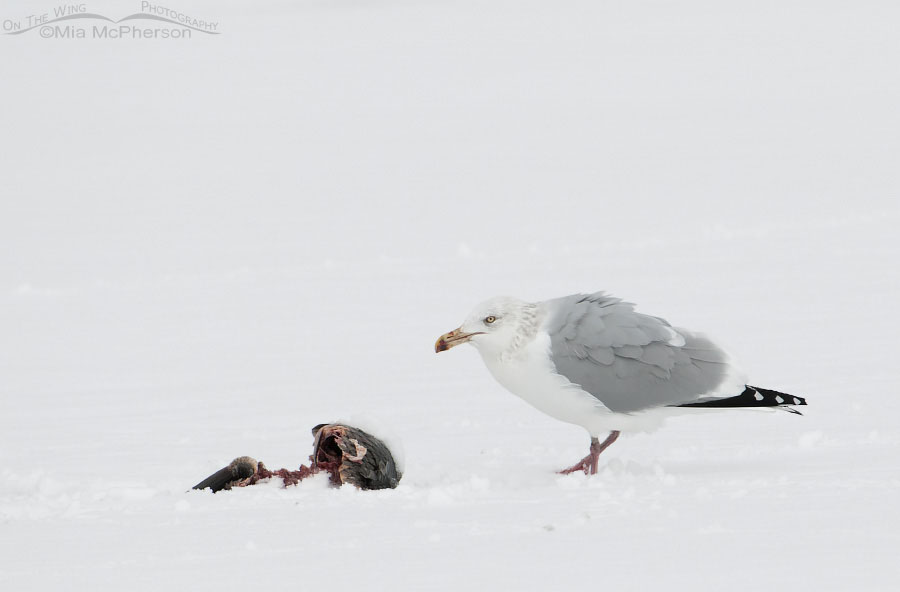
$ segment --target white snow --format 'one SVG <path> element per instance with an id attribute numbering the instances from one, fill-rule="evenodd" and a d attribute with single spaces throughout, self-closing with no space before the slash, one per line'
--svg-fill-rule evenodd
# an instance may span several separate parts
<path id="1" fill-rule="evenodd" d="M 900 40 L 895 31 L 900 8 L 888 2 L 511 2 L 374 0 L 288 3 L 172 2 L 170 8 L 220 22 L 221 35 L 179 40 L 43 39 L 35 32 L 0 38 L 0 567 L 4 590 L 208 590 L 357 585 L 366 590 L 551 590 L 592 587 L 625 590 L 885 590 L 898 588 L 900 465 L 896 355 L 900 197 Z M 604 289 L 678 325 L 706 332 L 725 344 L 756 385 L 808 398 L 804 413 L 717 413 L 672 419 L 660 432 L 621 437 L 603 456 L 596 477 L 554 474 L 587 453 L 587 433 L 538 413 L 495 383 L 470 347 L 434 355 L 434 339 L 458 325 L 473 304 L 499 293 L 535 300 Z M 366 418 L 403 441 L 406 474 L 396 491 L 332 490 L 322 475 L 285 490 L 277 482 L 215 495 L 188 489 L 238 455 L 251 455 L 275 469 L 307 462 L 314 424 L 351 416 Z M 42 11 L 38 3 L 15 0 L 0 7 L 0 23 Z M 120 19 L 141 6 L 89 1 L 88 11 Z"/>

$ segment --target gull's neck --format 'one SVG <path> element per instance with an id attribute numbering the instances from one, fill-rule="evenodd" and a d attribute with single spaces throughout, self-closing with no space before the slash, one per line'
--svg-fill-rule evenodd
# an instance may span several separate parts
<path id="1" fill-rule="evenodd" d="M 537 304 L 527 303 L 522 306 L 520 313 L 519 321 L 513 338 L 508 349 L 501 353 L 501 359 L 505 361 L 517 357 L 520 353 L 523 347 L 532 341 L 537 333 L 539 321 L 538 316 L 538 309 Z"/>

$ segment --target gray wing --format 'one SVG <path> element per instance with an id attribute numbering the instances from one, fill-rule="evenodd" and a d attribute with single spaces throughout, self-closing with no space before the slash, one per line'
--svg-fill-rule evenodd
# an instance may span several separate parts
<path id="1" fill-rule="evenodd" d="M 589 295 L 578 294 L 542 303 L 548 316 L 544 327 L 551 337 L 551 356 L 558 372 L 598 399 L 613 412 L 630 412 L 656 407 L 686 403 L 710 396 L 724 383 L 731 370 L 725 353 L 705 337 L 672 327 L 663 319 L 634 312 L 633 305 L 601 293 Z"/>

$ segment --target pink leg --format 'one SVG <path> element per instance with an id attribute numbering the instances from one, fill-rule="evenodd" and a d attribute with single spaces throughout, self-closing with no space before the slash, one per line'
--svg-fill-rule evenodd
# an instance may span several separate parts
<path id="1" fill-rule="evenodd" d="M 580 461 L 573 466 L 558 472 L 561 474 L 569 474 L 576 471 L 582 471 L 586 474 L 596 474 L 598 470 L 598 463 L 599 455 L 617 439 L 621 431 L 615 430 L 610 432 L 609 436 L 601 443 L 596 437 L 591 437 L 590 453 Z"/>

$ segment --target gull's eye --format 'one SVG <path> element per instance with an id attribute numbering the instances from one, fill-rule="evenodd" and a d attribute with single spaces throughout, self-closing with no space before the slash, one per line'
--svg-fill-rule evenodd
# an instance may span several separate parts
<path id="1" fill-rule="evenodd" d="M 483 319 L 484 324 L 490 324 L 494 323 L 497 319 L 495 316 L 491 315 Z"/>

